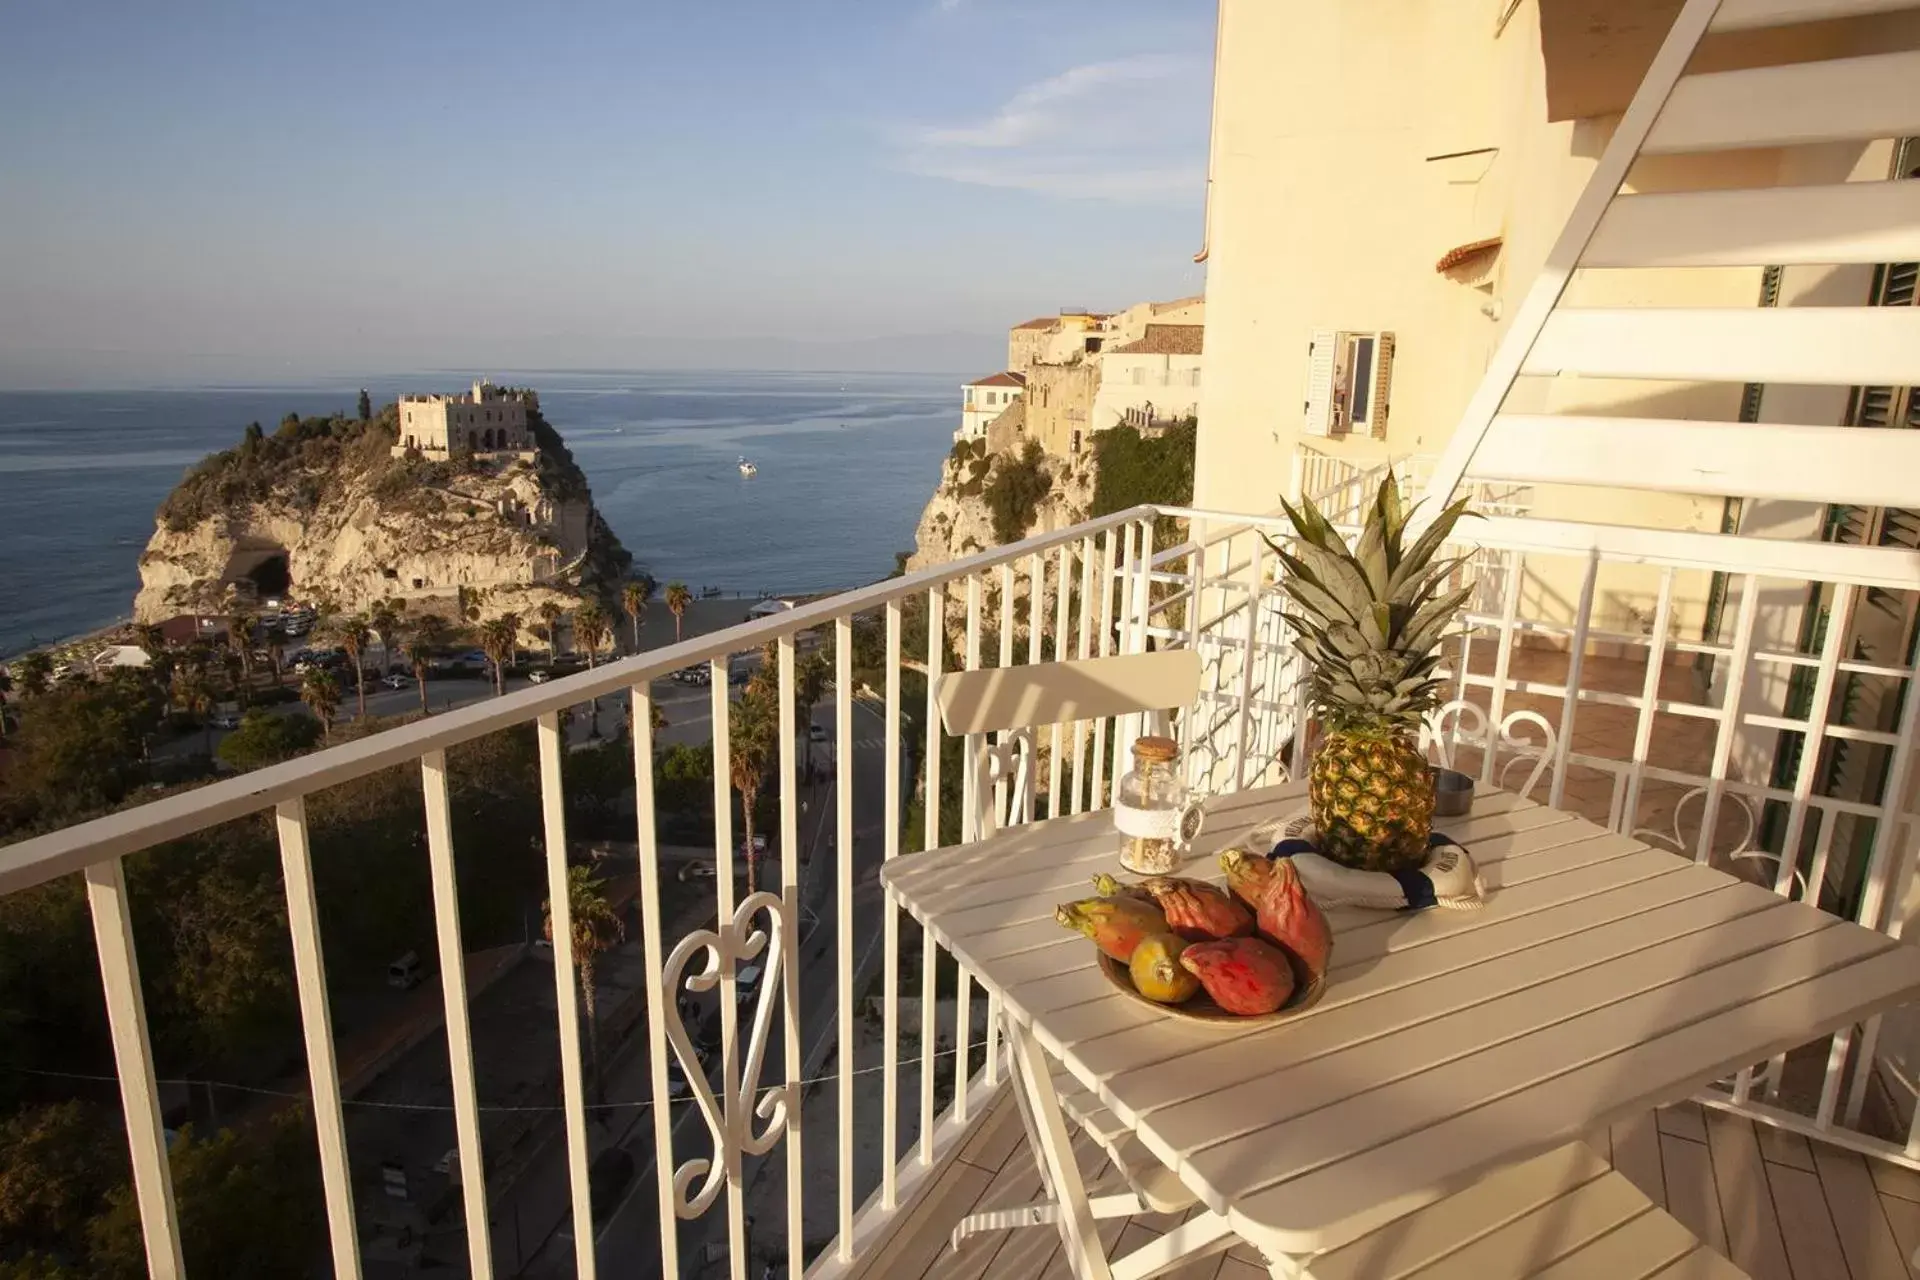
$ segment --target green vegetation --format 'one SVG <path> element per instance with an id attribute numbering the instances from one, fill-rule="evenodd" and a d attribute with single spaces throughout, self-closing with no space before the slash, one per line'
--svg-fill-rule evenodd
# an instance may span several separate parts
<path id="1" fill-rule="evenodd" d="M 251 711 L 242 718 L 239 728 L 222 740 L 216 749 L 215 755 L 221 762 L 238 771 L 249 771 L 289 759 L 310 749 L 320 738 L 320 725 L 310 717 Z"/>
<path id="2" fill-rule="evenodd" d="M 302 418 L 290 413 L 272 435 L 266 435 L 257 423 L 249 425 L 239 447 L 209 456 L 194 467 L 162 503 L 157 515 L 166 528 L 179 533 L 214 515 L 283 494 L 301 511 L 311 511 L 343 486 L 371 472 L 385 472 L 395 461 L 388 455 L 397 438 L 395 406 L 387 406 L 372 420 L 334 416 Z"/>
<path id="3" fill-rule="evenodd" d="M 985 491 L 995 539 L 1001 545 L 1020 540 L 1033 522 L 1040 504 L 1051 490 L 1052 480 L 1046 465 L 1046 454 L 1038 441 L 1029 439 L 1019 459 L 1001 458 Z"/>
<path id="4" fill-rule="evenodd" d="M 1184 505 L 1192 501 L 1197 421 L 1189 418 L 1153 435 L 1143 436 L 1135 427 L 1120 425 L 1094 435 L 1093 440 L 1096 481 L 1090 515 L 1096 518 L 1145 503 Z"/>
<path id="5" fill-rule="evenodd" d="M 573 957 L 587 1035 L 588 1065 L 596 1096 L 600 1093 L 600 1060 L 597 1011 L 596 967 L 598 955 L 624 938 L 624 925 L 608 903 L 591 867 L 574 866 L 567 868 L 566 893 Z M 553 903 L 551 897 L 542 904 L 543 936 L 551 941 L 554 937 Z"/>

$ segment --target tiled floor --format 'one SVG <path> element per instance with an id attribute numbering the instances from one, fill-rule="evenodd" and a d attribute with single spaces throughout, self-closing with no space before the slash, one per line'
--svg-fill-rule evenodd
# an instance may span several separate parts
<path id="1" fill-rule="evenodd" d="M 1920 1175 L 1688 1102 L 1591 1138 L 1596 1151 L 1697 1235 L 1758 1280 L 1908 1280 L 1905 1260 L 1920 1244 Z M 953 1224 L 974 1211 L 1032 1203 L 1040 1198 L 1039 1180 L 1011 1096 L 1003 1093 L 886 1246 L 873 1256 L 862 1275 L 878 1280 L 1000 1280 L 1070 1280 L 1053 1227 L 975 1234 L 956 1252 L 947 1243 Z M 1255 1254 L 1243 1247 L 1172 1272 L 1176 1280 L 1262 1280 L 1268 1273 Z M 1139 1218 L 1103 1224 L 1102 1234 L 1114 1256 L 1129 1251 L 1172 1225 L 1168 1218 Z M 1083 1170 L 1098 1167 L 1083 1151 Z"/>

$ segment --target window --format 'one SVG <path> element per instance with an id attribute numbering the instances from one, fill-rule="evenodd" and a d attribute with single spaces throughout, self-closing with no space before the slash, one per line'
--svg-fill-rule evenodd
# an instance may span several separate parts
<path id="1" fill-rule="evenodd" d="M 1072 455 L 1077 456 L 1081 450 L 1082 438 L 1082 431 L 1078 429 L 1074 429 L 1071 434 L 1070 450 Z"/>
<path id="2" fill-rule="evenodd" d="M 1142 366 L 1137 366 L 1132 369 L 1132 381 L 1134 385 L 1144 385 L 1146 381 L 1146 370 Z"/>
<path id="3" fill-rule="evenodd" d="M 1316 331 L 1308 348 L 1308 381 L 1303 430 L 1310 435 L 1334 435 L 1358 430 L 1379 439 L 1386 438 L 1394 347 L 1392 332 Z"/>

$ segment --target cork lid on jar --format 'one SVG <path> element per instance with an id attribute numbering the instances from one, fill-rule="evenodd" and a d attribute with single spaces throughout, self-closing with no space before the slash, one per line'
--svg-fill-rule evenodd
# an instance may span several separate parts
<path id="1" fill-rule="evenodd" d="M 1178 754 L 1177 744 L 1171 737 L 1157 736 L 1143 736 L 1135 741 L 1132 748 L 1135 759 L 1142 762 L 1165 762 L 1174 760 Z"/>

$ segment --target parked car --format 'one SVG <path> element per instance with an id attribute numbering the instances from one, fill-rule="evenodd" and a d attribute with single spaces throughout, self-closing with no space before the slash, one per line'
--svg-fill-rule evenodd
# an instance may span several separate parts
<path id="1" fill-rule="evenodd" d="M 768 841 L 766 836 L 762 834 L 755 834 L 752 840 L 752 851 L 755 856 L 764 857 L 768 848 Z M 742 840 L 737 849 L 738 856 L 744 858 L 748 856 L 748 846 L 746 841 Z"/>
<path id="2" fill-rule="evenodd" d="M 213 728 L 223 730 L 233 730 L 239 727 L 241 716 L 236 712 L 219 712 L 210 717 Z"/>
<path id="3" fill-rule="evenodd" d="M 830 741 L 831 735 L 829 727 L 818 724 L 809 725 L 808 735 L 809 741 L 816 744 L 823 744 Z"/>
<path id="4" fill-rule="evenodd" d="M 551 672 L 544 668 L 536 668 L 528 673 L 527 678 L 531 684 L 544 684 L 552 678 Z"/>
<path id="5" fill-rule="evenodd" d="M 701 878 L 716 878 L 717 870 L 713 863 L 702 861 L 692 861 L 682 864 L 677 874 L 677 879 L 682 883 Z"/>
<path id="6" fill-rule="evenodd" d="M 742 967 L 736 972 L 735 985 L 737 999 L 743 1001 L 750 999 L 757 993 L 763 972 L 762 966 L 755 964 L 750 964 Z"/>
<path id="7" fill-rule="evenodd" d="M 711 673 L 708 667 L 702 664 L 696 664 L 673 672 L 670 678 L 677 682 L 697 686 L 709 686 L 711 681 Z"/>
<path id="8" fill-rule="evenodd" d="M 384 677 L 382 682 L 387 688 L 395 690 L 404 689 L 411 686 L 413 681 L 410 676 L 395 672 Z"/>

